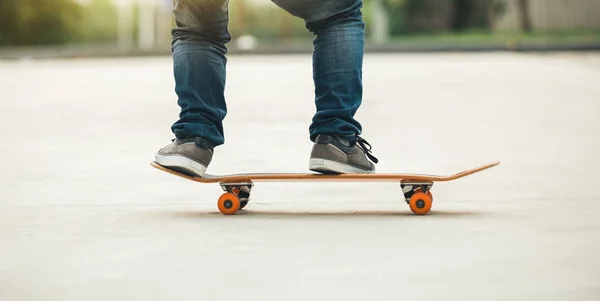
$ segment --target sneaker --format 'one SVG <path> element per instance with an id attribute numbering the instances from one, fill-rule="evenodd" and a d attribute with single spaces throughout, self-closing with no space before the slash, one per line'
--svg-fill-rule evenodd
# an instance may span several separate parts
<path id="1" fill-rule="evenodd" d="M 171 143 L 159 150 L 155 157 L 155 162 L 168 168 L 193 176 L 203 177 L 206 170 L 212 159 L 214 148 L 214 144 L 206 139 L 199 137 L 194 138 L 178 139 L 173 139 Z"/>
<path id="2" fill-rule="evenodd" d="M 336 136 L 321 134 L 315 139 L 315 143 L 312 149 L 309 166 L 309 169 L 312 171 L 329 174 L 362 174 L 375 172 L 375 166 L 372 162 L 377 163 L 378 159 L 371 155 L 371 145 L 365 140 L 357 136 L 355 140 L 351 141 L 345 141 Z"/>

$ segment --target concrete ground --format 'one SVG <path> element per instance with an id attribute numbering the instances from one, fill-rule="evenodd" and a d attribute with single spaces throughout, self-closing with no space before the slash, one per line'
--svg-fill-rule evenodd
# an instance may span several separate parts
<path id="1" fill-rule="evenodd" d="M 414 216 L 403 201 L 399 185 L 391 183 L 257 183 L 247 210 L 235 216 L 222 216 L 215 205 L 221 191 L 217 184 L 198 184 L 159 171 L 149 166 L 156 150 L 171 140 L 170 126 L 178 116 L 170 58 L 0 62 L 0 263 L 0 301 L 112 300 L 600 300 L 600 192 L 598 188 L 600 160 L 600 54 L 535 54 L 492 53 L 478 54 L 367 55 L 364 68 L 364 103 L 357 116 L 364 126 L 363 137 L 373 145 L 373 154 L 379 158 L 378 171 L 447 174 L 498 160 L 499 166 L 454 182 L 434 184 L 434 207 L 428 216 Z M 229 59 L 227 93 L 230 112 L 226 119 L 226 145 L 218 148 L 209 173 L 265 172 L 306 172 L 311 144 L 306 134 L 313 111 L 310 55 L 295 56 L 233 56 Z"/>

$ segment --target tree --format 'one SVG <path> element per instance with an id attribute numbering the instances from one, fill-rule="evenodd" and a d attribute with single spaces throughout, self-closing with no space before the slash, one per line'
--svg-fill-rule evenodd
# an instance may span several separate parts
<path id="1" fill-rule="evenodd" d="M 455 12 L 453 26 L 454 30 L 468 30 L 476 28 L 481 29 L 487 29 L 490 23 L 488 20 L 489 15 L 488 12 L 493 0 L 454 0 Z"/>
<path id="2" fill-rule="evenodd" d="M 532 30 L 531 21 L 529 10 L 529 1 L 527 0 L 518 0 L 517 2 L 519 17 L 520 26 L 522 31 L 529 33 Z"/>
<path id="3" fill-rule="evenodd" d="M 79 20 L 81 6 L 73 0 L 2 0 L 0 3 L 0 45 L 31 45 L 65 43 L 77 35 L 77 23 Z"/>
<path id="4" fill-rule="evenodd" d="M 82 21 L 77 24 L 77 40 L 83 42 L 99 42 L 116 41 L 118 34 L 118 23 L 119 21 L 117 8 L 111 0 L 88 0 L 81 8 L 80 14 L 82 17 Z"/>

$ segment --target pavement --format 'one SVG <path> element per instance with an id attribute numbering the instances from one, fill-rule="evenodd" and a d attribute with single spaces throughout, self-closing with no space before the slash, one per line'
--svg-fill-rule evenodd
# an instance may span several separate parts
<path id="1" fill-rule="evenodd" d="M 257 183 L 246 211 L 232 217 L 219 214 L 215 201 L 222 192 L 218 185 L 193 183 L 150 167 L 155 151 L 171 140 L 170 126 L 178 117 L 170 57 L 0 61 L 0 165 L 0 301 L 106 300 L 596 300 L 600 300 L 600 191 L 596 189 L 600 159 L 600 55 L 596 53 L 519 54 L 515 53 L 439 54 L 367 54 L 364 69 L 364 103 L 356 117 L 364 126 L 363 137 L 373 145 L 373 154 L 380 159 L 377 171 L 447 174 L 498 160 L 501 165 L 460 180 L 433 185 L 434 204 L 430 215 L 412 215 L 397 183 Z M 307 172 L 309 151 L 308 128 L 314 110 L 310 54 L 281 56 L 230 56 L 226 95 L 230 111 L 225 121 L 226 144 L 217 149 L 209 173 L 270 172 Z"/>

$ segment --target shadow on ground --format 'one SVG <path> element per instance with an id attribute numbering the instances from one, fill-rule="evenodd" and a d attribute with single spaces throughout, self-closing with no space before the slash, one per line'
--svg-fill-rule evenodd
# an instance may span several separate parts
<path id="1" fill-rule="evenodd" d="M 321 212 L 315 211 L 305 211 L 299 210 L 295 211 L 271 210 L 243 210 L 232 216 L 227 216 L 215 211 L 169 211 L 158 214 L 174 218 L 240 218 L 238 217 L 249 218 L 255 217 L 259 218 L 272 217 L 272 218 L 283 217 L 305 218 L 326 216 L 327 217 L 350 217 L 354 218 L 377 217 L 396 217 L 400 216 L 420 218 L 442 218 L 453 217 L 476 216 L 482 216 L 488 213 L 481 211 L 432 211 L 424 216 L 416 215 L 409 211 L 390 211 L 372 210 L 350 211 L 325 211 Z"/>

